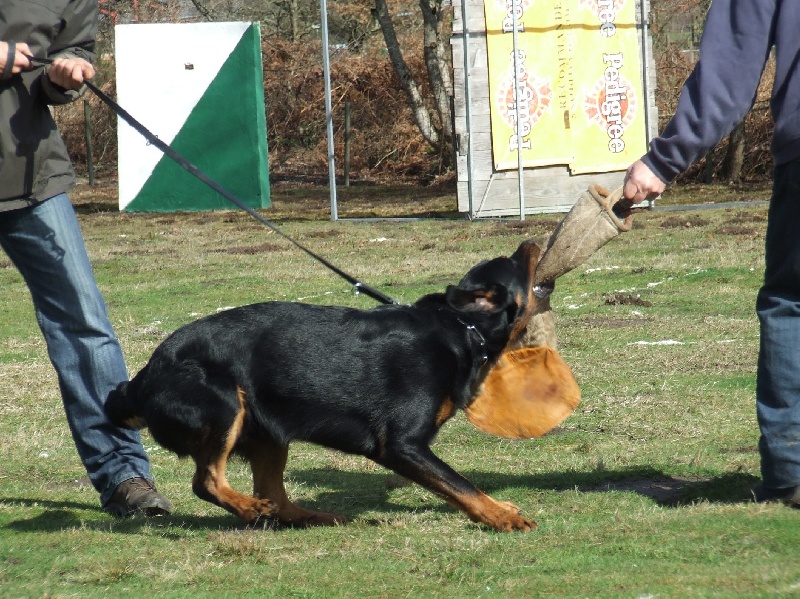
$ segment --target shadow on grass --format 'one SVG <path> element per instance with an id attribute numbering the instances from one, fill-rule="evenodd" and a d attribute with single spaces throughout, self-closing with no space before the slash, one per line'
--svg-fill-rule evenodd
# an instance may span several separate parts
<path id="1" fill-rule="evenodd" d="M 669 508 L 701 502 L 732 504 L 752 502 L 751 488 L 760 481 L 756 476 L 741 472 L 728 473 L 713 477 L 677 477 L 668 475 L 659 470 L 644 466 L 615 470 L 553 473 L 538 475 L 512 475 L 481 471 L 461 471 L 462 475 L 488 494 L 500 494 L 506 488 L 546 491 L 576 491 L 582 493 L 609 492 L 633 492 L 653 499 L 658 504 Z M 292 474 L 306 485 L 341 489 L 327 492 L 319 496 L 320 507 L 312 505 L 312 509 L 331 509 L 332 504 L 353 507 L 367 506 L 384 511 L 406 510 L 406 506 L 395 506 L 390 503 L 389 494 L 394 485 L 386 481 L 400 478 L 390 473 L 386 474 L 343 472 L 315 469 L 302 471 Z M 451 509 L 443 503 L 442 509 Z"/>
<path id="2" fill-rule="evenodd" d="M 120 518 L 104 513 L 98 504 L 63 501 L 50 501 L 39 499 L 0 497 L 0 505 L 37 508 L 37 515 L 24 519 L 16 520 L 4 525 L 3 528 L 20 532 L 52 532 L 67 529 L 79 528 L 93 530 L 108 530 L 112 526 L 115 532 L 126 533 L 134 533 L 145 527 L 172 527 L 216 529 L 228 529 L 236 527 L 237 522 L 235 518 L 220 510 L 220 515 L 197 517 L 175 515 L 169 516 L 146 518 L 139 516 Z M 167 531 L 159 531 L 159 535 L 170 536 Z M 94 518 L 98 513 L 105 518 L 100 520 Z M 182 535 L 173 535 L 177 538 Z"/>
<path id="3" fill-rule="evenodd" d="M 479 471 L 465 471 L 463 475 L 487 493 L 502 495 L 503 490 L 511 488 L 545 491 L 590 493 L 605 492 L 633 492 L 650 498 L 664 507 L 675 507 L 702 502 L 729 504 L 752 502 L 751 488 L 760 481 L 753 475 L 736 472 L 708 478 L 688 477 L 673 477 L 650 467 L 635 467 L 613 471 L 569 472 L 538 475 L 510 475 Z M 35 499 L 0 497 L 0 503 L 41 508 L 45 510 L 33 517 L 7 523 L 5 528 L 20 532 L 53 531 L 79 527 L 105 531 L 111 525 L 117 533 L 135 533 L 143 527 L 159 527 L 159 534 L 169 535 L 168 528 L 225 530 L 248 528 L 270 528 L 269 523 L 252 527 L 244 526 L 233 516 L 220 511 L 218 516 L 186 516 L 178 512 L 170 516 L 151 518 L 132 517 L 120 519 L 109 516 L 107 520 L 87 519 L 85 512 L 98 512 L 101 508 L 93 504 Z M 305 508 L 343 514 L 349 518 L 355 518 L 367 511 L 390 513 L 409 512 L 408 506 L 392 503 L 390 496 L 392 490 L 405 484 L 393 473 L 369 473 L 311 469 L 291 473 L 292 478 L 310 487 L 334 488 L 320 493 L 316 499 L 299 501 Z M 452 511 L 443 501 L 428 507 L 434 511 Z"/>

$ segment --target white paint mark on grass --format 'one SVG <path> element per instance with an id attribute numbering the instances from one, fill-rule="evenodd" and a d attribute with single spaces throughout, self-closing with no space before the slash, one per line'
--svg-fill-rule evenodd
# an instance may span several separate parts
<path id="1" fill-rule="evenodd" d="M 585 272 L 584 270 L 585 274 L 590 274 L 595 272 L 606 271 L 610 271 L 617 270 L 621 267 L 617 266 L 610 266 L 608 267 L 589 268 Z"/>
<path id="2" fill-rule="evenodd" d="M 646 287 L 649 289 L 656 287 L 671 281 L 673 280 L 673 277 L 669 277 L 660 281 L 647 283 Z"/>

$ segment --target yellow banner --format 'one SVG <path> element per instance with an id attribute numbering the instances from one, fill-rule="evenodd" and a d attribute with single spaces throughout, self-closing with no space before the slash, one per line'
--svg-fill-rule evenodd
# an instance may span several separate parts
<path id="1" fill-rule="evenodd" d="M 623 170 L 646 151 L 645 107 L 641 81 L 641 63 L 635 19 L 635 0 L 518 0 L 485 0 L 493 151 L 496 171 L 518 168 L 517 147 L 521 146 L 523 166 L 529 167 L 568 164 L 573 174 Z M 517 42 L 516 61 L 518 89 L 514 89 L 515 55 L 513 41 L 513 9 L 517 10 Z M 521 143 L 517 141 L 517 97 L 519 101 Z"/>

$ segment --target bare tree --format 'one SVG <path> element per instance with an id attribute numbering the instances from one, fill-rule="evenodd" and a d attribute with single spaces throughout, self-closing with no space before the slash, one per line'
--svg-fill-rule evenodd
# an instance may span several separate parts
<path id="1" fill-rule="evenodd" d="M 735 127 L 729 136 L 728 144 L 723 165 L 723 170 L 722 174 L 725 181 L 730 182 L 737 183 L 741 181 L 746 147 L 746 127 L 744 119 Z"/>
<path id="2" fill-rule="evenodd" d="M 445 31 L 444 17 L 445 13 L 442 9 L 442 0 L 420 0 L 420 7 L 423 15 L 424 33 L 424 54 L 429 80 L 439 115 L 442 134 L 445 140 L 451 141 L 453 136 L 451 105 L 450 101 L 452 88 L 451 65 L 445 44 L 449 32 Z"/>
<path id="3" fill-rule="evenodd" d="M 439 154 L 443 166 L 450 166 L 453 134 L 450 96 L 452 88 L 451 66 L 445 46 L 444 12 L 442 8 L 442 0 L 420 0 L 419 4 L 423 18 L 423 49 L 428 78 L 433 97 L 434 113 L 421 92 L 421 88 L 405 60 L 397 36 L 393 20 L 389 12 L 386 0 L 375 0 L 374 15 L 380 26 L 392 66 L 399 79 L 413 113 L 415 121 L 423 137 Z"/>
<path id="4" fill-rule="evenodd" d="M 373 12 L 381 28 L 391 63 L 410 104 L 417 125 L 426 141 L 434 146 L 438 146 L 439 140 L 439 132 L 433 127 L 431 115 L 425 103 L 416 81 L 403 56 L 392 19 L 389 12 L 386 0 L 375 0 L 375 6 Z"/>

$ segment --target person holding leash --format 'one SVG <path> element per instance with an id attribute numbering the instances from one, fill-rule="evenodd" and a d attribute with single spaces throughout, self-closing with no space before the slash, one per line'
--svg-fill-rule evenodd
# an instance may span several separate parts
<path id="1" fill-rule="evenodd" d="M 623 196 L 637 203 L 660 195 L 668 183 L 702 157 L 743 119 L 754 103 L 762 72 L 774 48 L 776 65 L 770 108 L 775 122 L 772 149 L 775 161 L 773 186 L 766 237 L 764 282 L 757 296 L 756 309 L 760 323 L 760 347 L 757 366 L 756 405 L 761 435 L 759 443 L 762 483 L 752 490 L 756 502 L 778 501 L 800 509 L 800 234 L 800 50 L 800 3 L 796 0 L 714 0 L 710 6 L 700 45 L 699 60 L 684 85 L 676 112 L 661 135 L 652 140 L 649 152 L 629 167 L 625 178 Z"/>
<path id="2" fill-rule="evenodd" d="M 98 20 L 97 0 L 51 0 L 45 4 L 19 0 L 4 0 L 0 6 L 0 245 L 22 275 L 30 291 L 36 316 L 57 374 L 67 420 L 81 460 L 105 510 L 119 517 L 132 514 L 163 515 L 173 511 L 170 502 L 156 491 L 148 461 L 138 433 L 110 425 L 102 409 L 108 393 L 128 376 L 121 348 L 108 317 L 106 306 L 95 280 L 75 213 L 66 192 L 75 185 L 75 174 L 65 146 L 50 112 L 49 105 L 65 104 L 79 98 L 85 90 L 84 82 L 96 74 L 92 64 Z M 50 66 L 35 69 L 28 56 L 54 59 Z"/>

